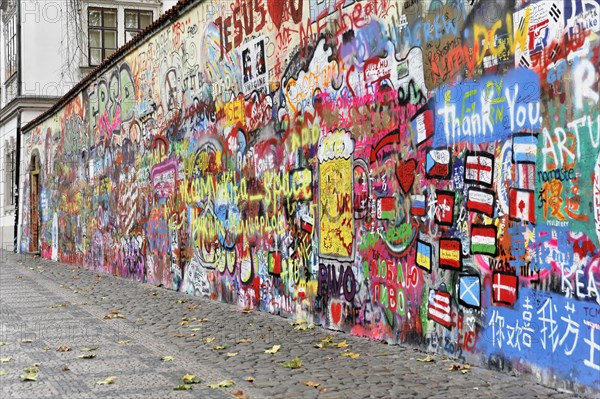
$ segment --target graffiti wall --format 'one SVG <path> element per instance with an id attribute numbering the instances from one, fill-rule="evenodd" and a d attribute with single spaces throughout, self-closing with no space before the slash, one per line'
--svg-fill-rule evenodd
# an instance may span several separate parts
<path id="1" fill-rule="evenodd" d="M 39 198 L 32 202 L 32 173 L 23 180 L 22 251 L 38 246 L 44 257 L 288 317 L 304 318 L 329 328 L 395 343 L 410 344 L 461 360 L 538 376 L 543 382 L 592 391 L 600 385 L 600 38 L 600 4 L 599 0 L 517 1 L 263 0 L 195 3 L 132 51 L 102 71 L 60 109 L 27 131 L 25 160 L 40 153 Z M 39 242 L 32 242 L 33 215 L 40 214 Z"/>

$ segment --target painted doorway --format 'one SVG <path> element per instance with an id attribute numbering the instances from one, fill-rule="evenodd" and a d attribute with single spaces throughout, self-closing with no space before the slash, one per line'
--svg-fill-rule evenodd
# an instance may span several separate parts
<path id="1" fill-rule="evenodd" d="M 40 191 L 39 187 L 40 179 L 40 160 L 39 155 L 36 153 L 31 156 L 30 171 L 30 230 L 31 231 L 29 252 L 34 253 L 39 253 L 40 251 L 39 245 L 40 229 Z"/>

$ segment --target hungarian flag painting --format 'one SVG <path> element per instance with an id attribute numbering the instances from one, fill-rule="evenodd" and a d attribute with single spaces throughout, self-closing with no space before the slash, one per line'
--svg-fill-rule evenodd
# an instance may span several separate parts
<path id="1" fill-rule="evenodd" d="M 462 265 L 461 262 L 461 243 L 459 239 L 451 238 L 440 238 L 439 245 L 439 267 L 445 269 L 460 270 Z"/>
<path id="2" fill-rule="evenodd" d="M 432 289 L 429 293 L 428 308 L 428 315 L 429 319 L 433 320 L 447 328 L 451 328 L 451 311 L 450 294 L 442 291 Z"/>
<path id="3" fill-rule="evenodd" d="M 516 275 L 500 273 L 497 272 L 493 274 L 492 281 L 493 297 L 494 303 L 501 303 L 509 305 L 514 305 L 517 299 L 517 291 L 518 279 Z"/>
<path id="4" fill-rule="evenodd" d="M 493 168 L 494 160 L 491 154 L 485 153 L 468 152 L 465 161 L 465 182 L 473 184 L 481 184 L 490 187 L 492 186 L 493 178 Z"/>
<path id="5" fill-rule="evenodd" d="M 479 212 L 488 216 L 492 217 L 494 213 L 495 197 L 493 191 L 486 190 L 473 188 L 470 188 L 468 192 L 467 205 L 467 210 Z"/>
<path id="6" fill-rule="evenodd" d="M 377 219 L 382 220 L 390 220 L 395 219 L 395 197 L 383 197 L 377 199 Z"/>
<path id="7" fill-rule="evenodd" d="M 471 253 L 476 254 L 484 254 L 493 256 L 497 255 L 496 238 L 497 231 L 496 226 L 484 225 L 472 225 L 471 230 Z"/>
<path id="8" fill-rule="evenodd" d="M 512 188 L 509 195 L 509 217 L 514 220 L 526 221 L 531 223 L 535 223 L 535 214 L 534 191 L 516 189 Z"/>

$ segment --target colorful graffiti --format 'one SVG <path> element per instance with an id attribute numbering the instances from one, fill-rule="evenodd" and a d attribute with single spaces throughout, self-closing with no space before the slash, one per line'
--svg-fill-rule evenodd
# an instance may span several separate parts
<path id="1" fill-rule="evenodd" d="M 592 391 L 600 385 L 600 2 L 596 0 L 534 1 L 484 1 L 294 0 L 273 2 L 232 0 L 220 2 L 214 18 L 195 11 L 203 4 L 182 5 L 181 15 L 94 78 L 54 114 L 27 130 L 24 159 L 41 154 L 39 247 L 44 257 L 290 317 L 300 317 L 330 328 L 396 343 L 408 343 L 463 360 L 536 374 L 548 383 Z M 32 247 L 31 175 L 23 179 L 22 251 Z"/>

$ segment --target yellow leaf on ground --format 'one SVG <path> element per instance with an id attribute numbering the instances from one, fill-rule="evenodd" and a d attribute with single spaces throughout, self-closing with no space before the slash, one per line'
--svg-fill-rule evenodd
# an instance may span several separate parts
<path id="1" fill-rule="evenodd" d="M 61 345 L 63 346 L 59 346 L 56 350 L 58 352 L 66 352 L 71 351 L 71 348 L 67 346 Z"/>
<path id="2" fill-rule="evenodd" d="M 238 355 L 238 352 L 229 352 L 225 355 L 228 357 L 234 357 Z"/>
<path id="3" fill-rule="evenodd" d="M 247 376 L 249 377 L 245 377 L 244 380 L 251 383 L 255 381 L 255 378 L 251 376 Z"/>
<path id="4" fill-rule="evenodd" d="M 421 359 L 417 359 L 417 361 L 422 362 L 435 362 L 435 358 L 431 357 L 433 356 L 427 355 L 425 358 Z"/>
<path id="5" fill-rule="evenodd" d="M 11 343 L 9 342 L 0 342 L 0 346 L 10 345 L 9 344 Z"/>
<path id="6" fill-rule="evenodd" d="M 462 369 L 461 368 L 461 366 L 457 364 L 453 364 L 448 370 L 450 371 L 454 371 Z"/>
<path id="7" fill-rule="evenodd" d="M 315 388 L 320 386 L 321 384 L 318 382 L 310 381 L 306 381 L 305 380 L 304 385 L 311 387 L 315 387 Z"/>
<path id="8" fill-rule="evenodd" d="M 298 319 L 298 320 L 290 322 L 289 323 L 290 325 L 295 326 L 305 324 L 307 323 L 307 321 L 302 319 Z"/>
<path id="9" fill-rule="evenodd" d="M 295 358 L 289 361 L 283 363 L 282 365 L 287 368 L 294 369 L 300 368 L 302 366 L 302 362 L 300 358 L 297 355 Z"/>
<path id="10" fill-rule="evenodd" d="M 21 381 L 37 381 L 38 374 L 37 372 L 35 373 L 28 373 L 25 375 L 21 375 L 20 377 Z"/>
<path id="11" fill-rule="evenodd" d="M 205 337 L 207 338 L 203 338 L 203 341 L 207 343 L 211 343 L 211 342 L 215 341 L 216 338 L 214 337 Z"/>
<path id="12" fill-rule="evenodd" d="M 165 356 L 161 358 L 161 361 L 165 362 L 169 361 L 173 361 L 174 360 L 174 356 L 172 356 L 168 355 L 170 356 Z"/>
<path id="13" fill-rule="evenodd" d="M 94 359 L 96 356 L 96 354 L 86 354 L 84 355 L 80 355 L 79 358 L 86 359 Z"/>
<path id="14" fill-rule="evenodd" d="M 201 382 L 201 380 L 197 378 L 196 377 L 194 374 L 186 374 L 182 377 L 182 381 L 186 384 L 196 384 Z"/>
<path id="15" fill-rule="evenodd" d="M 235 385 L 235 382 L 232 380 L 224 380 L 216 384 L 208 384 L 208 387 L 215 389 L 216 388 L 226 388 Z"/>
<path id="16" fill-rule="evenodd" d="M 82 351 L 94 351 L 98 349 L 98 347 L 85 347 L 80 350 Z"/>
<path id="17" fill-rule="evenodd" d="M 185 336 L 185 334 L 183 333 L 172 333 L 171 335 L 174 337 L 180 338 Z"/>
<path id="18" fill-rule="evenodd" d="M 212 348 L 214 350 L 223 350 L 227 348 L 227 345 L 213 345 Z"/>
<path id="19" fill-rule="evenodd" d="M 35 341 L 32 339 L 24 339 L 20 342 L 25 343 L 32 343 Z"/>
<path id="20" fill-rule="evenodd" d="M 121 340 L 117 341 L 117 344 L 121 344 L 122 345 L 127 344 L 133 342 L 130 340 Z"/>
<path id="21" fill-rule="evenodd" d="M 192 385 L 186 384 L 182 384 L 172 388 L 175 390 L 190 390 L 192 389 Z"/>
<path id="22" fill-rule="evenodd" d="M 3 357 L 5 358 L 0 358 L 0 364 L 2 364 L 7 363 L 12 361 L 14 359 L 11 357 Z"/>
<path id="23" fill-rule="evenodd" d="M 331 343 L 333 340 L 333 336 L 329 336 L 331 335 L 324 337 L 326 338 L 321 339 L 321 342 L 327 343 Z"/>
<path id="24" fill-rule="evenodd" d="M 349 346 L 345 340 L 340 342 L 336 344 L 333 345 L 339 348 L 345 348 Z"/>
<path id="25" fill-rule="evenodd" d="M 97 383 L 95 384 L 102 385 L 107 385 L 112 384 L 116 381 L 116 377 L 114 376 L 110 376 L 100 381 L 95 382 Z"/>
<path id="26" fill-rule="evenodd" d="M 194 310 L 198 308 L 199 306 L 200 305 L 191 304 L 193 305 L 189 305 L 188 304 L 187 309 L 192 310 Z"/>
<path id="27" fill-rule="evenodd" d="M 8 371 L 3 369 L 1 370 L 0 371 L 0 376 L 8 375 Z"/>
<path id="28" fill-rule="evenodd" d="M 273 354 L 277 353 L 278 351 L 281 347 L 281 345 L 275 345 L 271 348 L 273 349 L 268 349 L 264 351 L 264 353 Z"/>
<path id="29" fill-rule="evenodd" d="M 351 351 L 348 351 L 341 353 L 341 356 L 348 357 L 355 359 L 359 357 L 360 355 L 359 353 L 349 352 Z"/>
<path id="30" fill-rule="evenodd" d="M 240 339 L 236 341 L 238 343 L 236 344 L 246 343 L 250 343 L 254 342 L 250 339 Z"/>
<path id="31" fill-rule="evenodd" d="M 201 322 L 207 322 L 210 320 L 207 318 L 203 318 L 198 320 Z"/>

